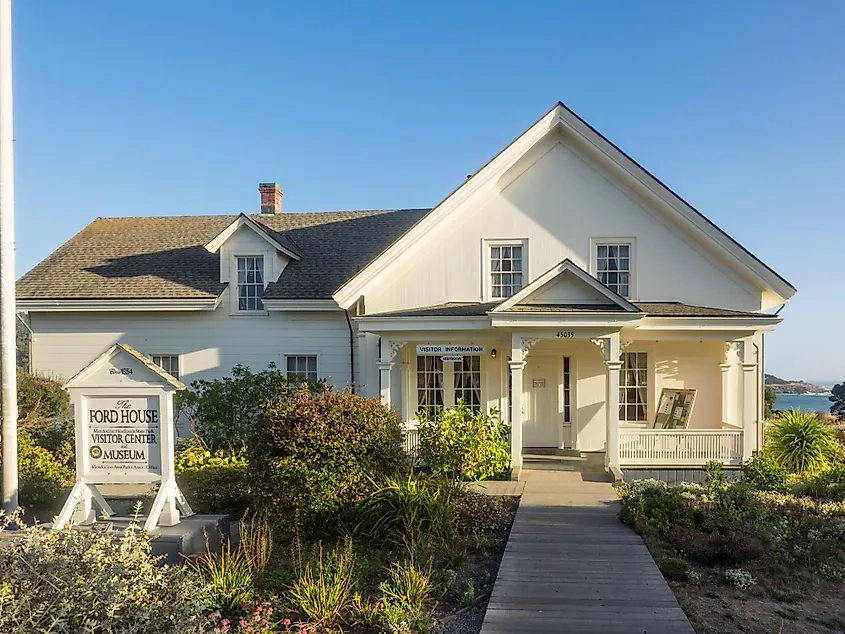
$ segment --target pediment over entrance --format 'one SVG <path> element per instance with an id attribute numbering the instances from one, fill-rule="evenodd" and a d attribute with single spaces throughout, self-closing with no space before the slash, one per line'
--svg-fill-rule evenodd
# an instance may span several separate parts
<path id="1" fill-rule="evenodd" d="M 503 312 L 521 306 L 571 306 L 586 307 L 595 306 L 596 310 L 604 310 L 613 309 L 628 312 L 640 312 L 636 306 L 601 283 L 569 259 L 565 259 L 496 308 L 492 312 Z"/>

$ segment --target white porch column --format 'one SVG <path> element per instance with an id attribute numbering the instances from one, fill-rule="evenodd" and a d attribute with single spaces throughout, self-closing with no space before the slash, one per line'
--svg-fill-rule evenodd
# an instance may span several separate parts
<path id="1" fill-rule="evenodd" d="M 410 364 L 406 362 L 402 362 L 400 365 L 400 381 L 401 387 L 400 391 L 402 396 L 401 403 L 401 414 L 404 423 L 407 423 L 414 418 L 414 414 L 411 410 L 411 405 L 412 395 L 408 390 L 409 384 L 408 375 L 409 377 Z"/>
<path id="2" fill-rule="evenodd" d="M 509 363 L 512 384 L 511 423 L 511 464 L 515 479 L 518 479 L 522 463 L 522 437 L 523 415 L 523 371 L 525 364 L 521 359 L 521 349 L 512 349 L 512 359 Z M 517 357 L 521 360 L 512 360 Z"/>
<path id="3" fill-rule="evenodd" d="M 620 346 L 620 336 L 618 332 L 591 341 L 601 350 L 607 369 L 605 406 L 606 410 L 606 428 L 605 465 L 615 478 L 621 477 L 619 450 L 619 389 L 620 379 L 619 374 L 623 364 L 620 360 L 621 351 Z"/>
<path id="4" fill-rule="evenodd" d="M 748 338 L 736 343 L 737 354 L 740 362 L 741 374 L 741 391 L 742 395 L 741 408 L 741 423 L 743 430 L 743 460 L 751 459 L 752 453 L 756 446 L 757 406 L 758 401 L 757 386 L 757 364 L 753 356 L 752 338 Z"/>
<path id="5" fill-rule="evenodd" d="M 381 359 L 378 365 L 380 373 L 381 397 L 382 402 L 389 407 L 394 407 L 391 394 L 391 375 L 394 364 L 394 360 L 397 354 L 404 346 L 406 342 L 400 342 L 383 339 L 381 343 Z"/>
<path id="6" fill-rule="evenodd" d="M 721 397 L 722 401 L 721 412 L 721 423 L 733 424 L 731 413 L 730 404 L 731 389 L 730 388 L 730 373 L 731 365 L 729 362 L 729 358 L 731 346 L 727 342 L 725 345 L 725 356 L 724 363 L 720 364 L 721 376 Z"/>
<path id="7" fill-rule="evenodd" d="M 370 364 L 373 360 L 368 358 L 367 333 L 359 330 L 357 334 L 357 350 L 358 358 L 357 379 L 353 384 L 353 388 L 355 393 L 366 397 L 370 391 L 367 378 L 370 373 Z"/>

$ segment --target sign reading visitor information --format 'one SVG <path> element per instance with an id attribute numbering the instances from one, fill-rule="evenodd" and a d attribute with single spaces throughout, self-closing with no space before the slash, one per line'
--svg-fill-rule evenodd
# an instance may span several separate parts
<path id="1" fill-rule="evenodd" d="M 482 354 L 486 351 L 486 347 L 482 345 L 467 345 L 445 344 L 417 344 L 417 355 L 474 355 Z"/>
<path id="2" fill-rule="evenodd" d="M 75 484 L 54 525 L 54 529 L 60 529 L 72 520 L 80 524 L 92 523 L 96 518 L 93 506 L 94 502 L 108 518 L 114 513 L 96 487 L 101 484 L 161 483 L 144 527 L 148 531 L 157 525 L 170 526 L 179 523 L 180 507 L 185 516 L 193 513 L 176 485 L 174 464 L 175 422 L 173 399 L 175 392 L 185 386 L 145 356 L 126 345 L 116 344 L 73 377 L 65 386 L 70 394 L 74 409 L 77 475 Z"/>

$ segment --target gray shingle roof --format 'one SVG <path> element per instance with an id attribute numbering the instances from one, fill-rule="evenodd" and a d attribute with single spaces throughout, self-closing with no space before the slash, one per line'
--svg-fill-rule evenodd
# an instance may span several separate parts
<path id="1" fill-rule="evenodd" d="M 203 247 L 233 222 L 238 215 L 205 216 L 98 218 L 22 277 L 17 284 L 17 299 L 200 299 L 218 297 L 227 286 L 220 282 L 219 257 Z M 286 213 L 278 215 L 250 215 L 284 245 L 290 245 L 303 259 L 289 263 L 278 282 L 268 285 L 264 297 L 276 299 L 325 299 L 397 239 L 426 214 L 429 210 L 375 210 L 311 213 Z"/>
<path id="2" fill-rule="evenodd" d="M 664 317 L 768 317 L 775 318 L 775 316 L 766 314 L 692 305 L 678 302 L 632 302 L 645 316 Z M 484 316 L 499 304 L 495 303 L 449 303 L 370 315 L 367 317 L 439 317 Z M 541 312 L 562 313 L 585 312 L 604 312 L 627 313 L 619 307 L 614 305 L 585 305 L 581 304 L 561 305 L 523 305 L 514 306 L 504 312 Z"/>

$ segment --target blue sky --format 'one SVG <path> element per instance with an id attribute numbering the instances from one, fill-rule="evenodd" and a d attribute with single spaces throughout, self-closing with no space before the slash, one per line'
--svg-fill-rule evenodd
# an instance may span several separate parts
<path id="1" fill-rule="evenodd" d="M 786 321 L 768 340 L 767 371 L 791 378 L 845 380 L 843 261 L 845 238 L 845 2 L 655 2 L 316 2 L 177 0 L 137 2 L 14 0 L 17 257 L 18 274 L 26 271 L 97 216 L 255 212 L 258 181 L 279 181 L 287 211 L 430 206 L 438 201 L 560 99 L 799 288 L 799 293 L 783 312 Z"/>

